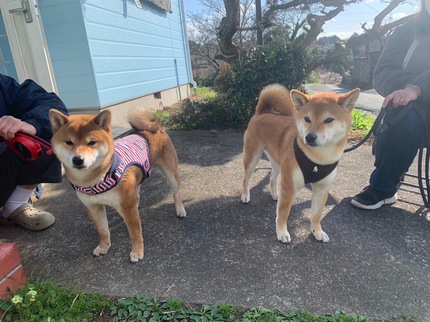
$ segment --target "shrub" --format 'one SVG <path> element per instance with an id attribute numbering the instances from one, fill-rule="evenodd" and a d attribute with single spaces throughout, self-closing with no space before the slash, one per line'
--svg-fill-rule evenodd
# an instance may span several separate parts
<path id="1" fill-rule="evenodd" d="M 302 49 L 291 44 L 272 44 L 262 47 L 256 47 L 248 51 L 242 51 L 238 62 L 231 65 L 223 62 L 215 82 L 216 88 L 219 95 L 213 99 L 192 102 L 188 100 L 184 101 L 183 109 L 179 114 L 172 116 L 169 124 L 172 128 L 187 129 L 237 129 L 241 130 L 245 128 L 254 112 L 260 91 L 265 86 L 272 83 L 279 83 L 290 89 L 300 87 L 305 78 L 306 53 Z"/>

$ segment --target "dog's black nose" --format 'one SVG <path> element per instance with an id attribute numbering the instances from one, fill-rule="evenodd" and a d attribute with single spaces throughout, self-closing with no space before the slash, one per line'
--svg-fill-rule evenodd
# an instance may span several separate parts
<path id="1" fill-rule="evenodd" d="M 307 143 L 310 144 L 316 143 L 315 142 L 317 138 L 317 135 L 314 133 L 310 133 L 308 134 L 307 134 L 305 138 Z"/>
<path id="2" fill-rule="evenodd" d="M 84 159 L 79 156 L 74 156 L 76 157 L 73 157 L 72 161 L 74 166 L 75 166 L 79 167 L 83 165 L 84 161 Z"/>

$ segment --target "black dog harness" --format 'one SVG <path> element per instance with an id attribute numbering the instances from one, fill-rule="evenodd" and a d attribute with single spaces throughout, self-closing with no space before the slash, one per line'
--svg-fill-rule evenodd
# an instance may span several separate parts
<path id="1" fill-rule="evenodd" d="M 299 147 L 297 141 L 297 137 L 294 141 L 294 153 L 297 161 L 304 176 L 305 184 L 317 182 L 321 180 L 330 174 L 338 165 L 338 161 L 332 164 L 327 165 L 323 165 L 317 164 L 310 160 Z"/>

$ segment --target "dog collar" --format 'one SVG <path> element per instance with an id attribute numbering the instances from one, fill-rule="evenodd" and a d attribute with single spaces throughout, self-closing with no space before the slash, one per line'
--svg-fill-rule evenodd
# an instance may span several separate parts
<path id="1" fill-rule="evenodd" d="M 149 158 L 149 148 L 145 139 L 138 135 L 130 135 L 115 142 L 115 146 L 114 159 L 110 168 L 102 181 L 92 186 L 82 187 L 76 185 L 70 182 L 73 189 L 88 195 L 94 195 L 103 193 L 115 187 L 119 183 L 127 168 L 132 165 L 139 166 L 143 172 L 144 175 L 142 181 L 149 177 L 151 173 Z"/>
<path id="2" fill-rule="evenodd" d="M 317 182 L 329 175 L 338 165 L 338 161 L 332 164 L 326 165 L 322 165 L 315 163 L 307 157 L 298 145 L 297 140 L 297 136 L 294 141 L 294 153 L 297 161 L 303 174 L 305 180 L 305 184 Z"/>

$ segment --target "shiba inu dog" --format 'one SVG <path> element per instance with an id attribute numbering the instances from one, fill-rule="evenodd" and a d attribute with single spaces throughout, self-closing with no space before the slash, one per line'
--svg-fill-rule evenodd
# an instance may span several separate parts
<path id="1" fill-rule="evenodd" d="M 273 84 L 264 88 L 260 94 L 255 113 L 251 119 L 244 135 L 243 160 L 244 168 L 244 175 L 241 202 L 247 204 L 250 200 L 250 179 L 263 152 L 267 155 L 272 167 L 270 179 L 270 186 L 272 198 L 277 201 L 276 231 L 278 240 L 284 243 L 291 242 L 290 234 L 287 229 L 287 221 L 296 193 L 308 183 L 312 183 L 311 224 L 311 231 L 316 239 L 323 242 L 329 242 L 329 236 L 322 230 L 321 221 L 328 196 L 328 191 L 337 174 L 337 165 L 343 154 L 352 120 L 351 114 L 360 93 L 358 88 L 344 94 L 328 93 L 319 93 L 312 95 L 308 95 L 296 90 L 289 91 L 284 87 L 278 84 Z"/>
<path id="2" fill-rule="evenodd" d="M 90 218 L 94 222 L 100 239 L 99 244 L 93 251 L 94 256 L 107 253 L 111 245 L 110 234 L 105 210 L 105 206 L 111 206 L 121 215 L 127 227 L 132 246 L 130 257 L 131 262 L 137 262 L 144 257 L 144 246 L 141 222 L 138 210 L 140 185 L 150 174 L 152 168 L 159 169 L 172 187 L 177 216 L 186 217 L 186 212 L 182 202 L 177 154 L 168 134 L 164 131 L 162 126 L 156 119 L 153 113 L 145 109 L 135 109 L 129 116 L 129 122 L 134 132 L 114 142 L 111 132 L 111 112 L 107 110 L 96 116 L 86 115 L 79 115 L 67 116 L 55 110 L 51 110 L 49 115 L 52 128 L 54 134 L 51 141 L 54 152 L 62 164 L 66 174 L 79 199 L 86 207 Z"/>

